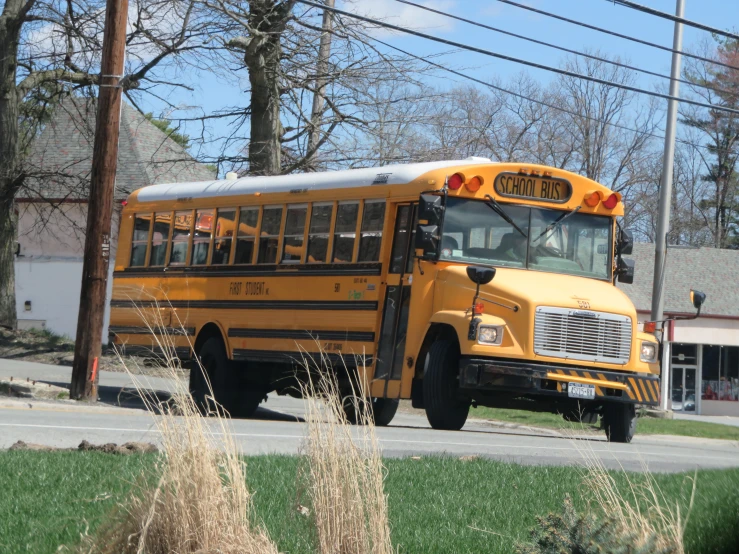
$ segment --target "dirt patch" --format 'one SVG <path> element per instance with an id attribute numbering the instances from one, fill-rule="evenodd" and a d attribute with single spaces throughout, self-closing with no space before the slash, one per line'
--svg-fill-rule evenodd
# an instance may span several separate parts
<path id="1" fill-rule="evenodd" d="M 153 443 L 129 442 L 119 445 L 113 443 L 109 443 L 101 445 L 95 445 L 83 440 L 77 448 L 62 448 L 54 447 L 32 443 L 27 443 L 20 440 L 10 446 L 9 451 L 41 451 L 45 452 L 56 451 L 95 451 L 113 454 L 126 455 L 144 453 L 151 453 L 158 452 L 158 448 Z"/>
<path id="2" fill-rule="evenodd" d="M 74 341 L 48 331 L 26 330 L 11 330 L 0 327 L 0 358 L 65 366 L 72 366 L 74 355 Z M 155 357 L 129 356 L 123 355 L 125 368 L 113 347 L 104 346 L 99 362 L 98 369 L 103 371 L 126 372 L 154 376 L 168 376 L 172 373 L 170 369 L 162 369 L 162 362 Z M 187 371 L 182 369 L 182 374 L 186 377 Z"/>

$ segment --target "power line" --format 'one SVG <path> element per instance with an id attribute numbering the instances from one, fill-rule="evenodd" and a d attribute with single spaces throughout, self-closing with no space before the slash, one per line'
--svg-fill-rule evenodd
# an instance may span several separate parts
<path id="1" fill-rule="evenodd" d="M 575 78 L 654 97 L 670 100 L 675 100 L 679 102 L 705 108 L 739 115 L 739 110 L 691 100 L 678 98 L 666 94 L 642 89 L 632 86 L 584 75 L 578 73 L 541 64 L 491 51 L 409 29 L 343 10 L 334 8 L 308 0 L 296 0 L 300 3 L 329 11 L 378 26 L 390 29 L 440 43 L 474 52 L 495 58 L 504 60 L 562 75 Z"/>
<path id="2" fill-rule="evenodd" d="M 675 22 L 679 23 L 728 38 L 739 41 L 739 35 L 725 31 L 696 22 L 664 12 L 626 0 L 606 0 L 607 2 L 612 3 L 633 9 Z"/>
<path id="3" fill-rule="evenodd" d="M 497 0 L 500 2 L 506 4 L 552 18 L 620 38 L 672 53 L 678 52 L 683 56 L 730 69 L 739 71 L 739 67 L 734 66 L 715 60 L 683 51 L 677 51 L 672 48 L 668 47 L 631 36 L 619 33 L 600 27 L 575 20 L 549 12 L 535 8 L 509 0 Z"/>
<path id="4" fill-rule="evenodd" d="M 397 47 L 374 37 L 369 37 L 374 41 L 403 54 L 409 56 L 429 65 L 468 80 L 500 92 L 514 96 L 561 112 L 570 115 L 603 124 L 620 129 L 635 133 L 642 133 L 647 136 L 664 141 L 664 136 L 645 131 L 640 131 L 627 126 L 616 123 L 610 122 L 570 110 L 565 108 L 512 91 L 450 68 Z M 708 150 L 709 146 L 697 144 L 678 138 L 676 141 L 689 146 Z"/>
<path id="5" fill-rule="evenodd" d="M 670 76 L 609 59 L 571 49 L 491 26 L 486 24 L 406 0 L 395 0 L 398 2 L 447 17 L 489 30 L 530 42 L 579 56 L 610 64 L 619 67 L 668 80 L 671 80 Z M 695 86 L 717 92 L 722 92 L 728 94 L 732 94 L 735 92 L 716 88 L 711 86 L 697 83 L 684 79 L 678 77 L 677 81 L 691 86 Z"/>

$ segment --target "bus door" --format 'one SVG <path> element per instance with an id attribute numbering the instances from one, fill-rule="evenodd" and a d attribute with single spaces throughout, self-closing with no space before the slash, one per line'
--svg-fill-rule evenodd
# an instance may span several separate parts
<path id="1" fill-rule="evenodd" d="M 403 357 L 405 349 L 409 310 L 414 257 L 413 242 L 413 235 L 415 231 L 415 218 L 417 204 L 397 204 L 390 262 L 388 270 L 386 293 L 383 308 L 383 315 L 376 362 L 375 380 L 385 380 L 384 396 L 399 397 L 399 389 L 388 394 L 388 382 L 392 380 L 400 380 L 403 367 Z"/>

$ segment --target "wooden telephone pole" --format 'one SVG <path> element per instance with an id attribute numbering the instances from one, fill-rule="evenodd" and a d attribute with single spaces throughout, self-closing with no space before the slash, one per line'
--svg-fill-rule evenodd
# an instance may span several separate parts
<path id="1" fill-rule="evenodd" d="M 107 0 L 95 131 L 81 291 L 70 395 L 74 399 L 97 400 L 98 360 L 101 353 L 110 247 L 111 224 L 117 163 L 122 91 L 120 83 L 123 78 L 128 0 Z"/>

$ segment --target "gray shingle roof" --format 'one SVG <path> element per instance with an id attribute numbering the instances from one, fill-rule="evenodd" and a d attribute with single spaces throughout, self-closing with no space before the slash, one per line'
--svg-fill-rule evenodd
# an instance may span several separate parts
<path id="1" fill-rule="evenodd" d="M 55 200 L 67 199 L 82 200 L 89 196 L 89 180 L 92 161 L 95 121 L 94 101 L 81 98 L 67 98 L 58 106 L 52 118 L 32 146 L 27 162 L 29 178 L 19 196 L 23 198 Z M 132 191 L 145 186 L 160 183 L 188 182 L 214 179 L 213 173 L 203 165 L 197 162 L 180 146 L 147 120 L 136 110 L 124 102 L 122 108 L 115 196 L 116 200 L 125 199 Z"/>
<path id="2" fill-rule="evenodd" d="M 668 247 L 667 254 L 667 267 L 665 281 L 665 312 L 674 313 L 694 313 L 695 310 L 689 300 L 689 292 L 691 288 L 705 292 L 707 297 L 701 313 L 710 315 L 739 316 L 739 251 L 704 247 L 696 248 Z M 634 283 L 630 286 L 618 282 L 618 287 L 628 295 L 638 310 L 651 311 L 655 244 L 636 243 L 631 257 L 636 262 Z"/>

